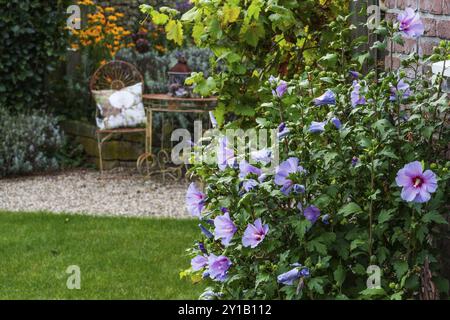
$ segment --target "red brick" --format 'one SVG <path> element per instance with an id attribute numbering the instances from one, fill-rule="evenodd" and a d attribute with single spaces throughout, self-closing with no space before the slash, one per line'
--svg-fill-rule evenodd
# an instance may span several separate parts
<path id="1" fill-rule="evenodd" d="M 420 0 L 420 9 L 421 11 L 435 14 L 442 14 L 443 10 L 443 2 L 448 0 Z"/>
<path id="2" fill-rule="evenodd" d="M 396 8 L 396 0 L 385 0 L 384 3 L 385 1 L 385 6 L 390 9 L 392 9 Z"/>
<path id="3" fill-rule="evenodd" d="M 395 44 L 394 49 L 394 51 L 398 53 L 409 54 L 417 51 L 417 40 L 415 39 L 411 39 L 405 38 L 404 41 L 404 45 L 402 46 L 398 44 Z"/>
<path id="4" fill-rule="evenodd" d="M 395 22 L 397 21 L 397 14 L 390 13 L 386 13 L 385 17 L 386 21 Z"/>
<path id="5" fill-rule="evenodd" d="M 411 8 L 415 10 L 418 8 L 417 5 L 417 0 L 397 0 L 397 7 L 398 9 L 402 9 Z"/>
<path id="6" fill-rule="evenodd" d="M 437 20 L 436 23 L 436 33 L 439 38 L 444 39 L 450 39 L 450 20 Z"/>
<path id="7" fill-rule="evenodd" d="M 419 50 L 419 54 L 422 55 L 431 55 L 433 52 L 433 48 L 435 47 L 439 44 L 440 40 L 436 38 L 429 38 L 423 37 L 421 38 L 420 39 Z"/>
<path id="8" fill-rule="evenodd" d="M 446 0 L 443 0 L 442 11 L 443 14 L 446 15 L 450 15 L 450 1 Z"/>
<path id="9" fill-rule="evenodd" d="M 436 36 L 436 20 L 432 18 L 422 18 L 421 20 L 423 21 L 425 28 L 424 36 Z"/>
<path id="10" fill-rule="evenodd" d="M 393 65 L 393 69 L 395 70 L 399 68 L 400 66 L 400 60 L 399 58 L 394 56 L 392 59 Z M 390 55 L 387 55 L 385 58 L 385 67 L 386 69 L 390 69 L 391 63 L 391 59 Z"/>

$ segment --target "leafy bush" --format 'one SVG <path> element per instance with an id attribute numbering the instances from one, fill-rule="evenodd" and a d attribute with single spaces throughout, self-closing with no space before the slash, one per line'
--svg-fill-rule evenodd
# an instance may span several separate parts
<path id="1" fill-rule="evenodd" d="M 56 119 L 35 111 L 16 115 L 9 112 L 0 107 L 0 134 L 2 138 L 0 145 L 0 176 L 24 174 L 36 171 L 54 170 L 58 168 L 57 154 L 63 143 L 63 138 Z"/>
<path id="2" fill-rule="evenodd" d="M 49 105 L 49 101 L 54 101 L 58 81 L 52 81 L 54 74 L 66 49 L 65 22 L 67 18 L 65 1 L 59 1 L 50 5 L 45 2 L 37 0 L 0 0 L 0 36 L 2 40 L 2 52 L 0 56 L 0 104 L 19 110 L 25 110 L 35 107 L 41 109 Z"/>
<path id="3" fill-rule="evenodd" d="M 446 158 L 450 133 L 445 119 L 450 109 L 447 95 L 441 91 L 442 76 L 430 78 L 417 72 L 421 62 L 419 56 L 413 54 L 402 62 L 402 70 L 363 75 L 353 70 L 357 66 L 345 58 L 353 46 L 346 37 L 351 29 L 349 18 L 340 16 L 328 26 L 335 36 L 329 52 L 324 57 L 335 62 L 322 68 L 307 68 L 290 80 L 273 77 L 259 84 L 258 95 L 262 102 L 255 110 L 257 117 L 255 126 L 260 129 L 278 128 L 279 147 L 248 156 L 236 153 L 234 137 L 212 135 L 210 146 L 197 147 L 209 157 L 218 143 L 218 165 L 194 162 L 192 172 L 206 185 L 203 192 L 193 183 L 188 190 L 187 201 L 189 211 L 200 218 L 203 235 L 191 250 L 193 267 L 182 273 L 196 281 L 204 277 L 211 284 L 203 298 L 246 299 L 401 299 L 418 298 L 421 287 L 420 276 L 425 264 L 429 260 L 433 281 L 443 296 L 448 295 L 449 281 L 442 277 L 443 270 L 437 243 L 443 235 L 439 233 L 441 225 L 448 224 L 444 217 L 448 210 L 450 163 Z M 384 22 L 376 32 L 402 44 L 406 31 L 400 32 L 397 26 Z M 381 272 L 381 287 L 367 287 L 368 266 L 378 266 Z M 430 60 L 445 60 L 450 53 L 450 43 L 444 41 Z M 280 165 L 272 169 L 265 162 L 275 160 L 279 153 Z M 245 137 L 238 135 L 237 142 L 246 145 Z M 223 129 L 236 128 L 236 123 L 226 124 Z"/>

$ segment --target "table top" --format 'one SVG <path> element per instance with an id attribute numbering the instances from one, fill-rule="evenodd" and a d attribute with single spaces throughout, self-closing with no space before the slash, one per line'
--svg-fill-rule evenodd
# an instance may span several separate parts
<path id="1" fill-rule="evenodd" d="M 216 102 L 218 101 L 218 97 L 216 96 L 204 98 L 184 98 L 174 97 L 167 94 L 144 94 L 142 99 L 149 100 L 154 100 L 180 102 Z"/>

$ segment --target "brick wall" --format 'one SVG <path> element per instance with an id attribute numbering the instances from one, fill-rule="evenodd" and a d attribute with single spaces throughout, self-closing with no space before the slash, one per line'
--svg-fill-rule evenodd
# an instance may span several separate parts
<path id="1" fill-rule="evenodd" d="M 398 68 L 401 60 L 404 56 L 413 52 L 417 52 L 421 55 L 427 55 L 431 54 L 434 47 L 443 39 L 450 40 L 450 0 L 381 0 L 387 8 L 386 19 L 392 20 L 396 19 L 398 13 L 408 7 L 419 11 L 425 26 L 425 35 L 418 39 L 406 39 L 404 46 L 394 45 L 394 52 L 393 67 Z M 385 63 L 387 68 L 390 68 L 391 60 L 386 56 Z"/>

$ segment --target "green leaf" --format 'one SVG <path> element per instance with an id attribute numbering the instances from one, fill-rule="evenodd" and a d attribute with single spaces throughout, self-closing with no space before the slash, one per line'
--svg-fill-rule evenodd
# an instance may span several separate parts
<path id="1" fill-rule="evenodd" d="M 297 235 L 299 240 L 302 241 L 306 233 L 311 226 L 311 224 L 309 221 L 305 220 L 297 220 L 295 224 L 294 225 L 295 234 Z"/>
<path id="2" fill-rule="evenodd" d="M 165 14 L 159 12 L 155 10 L 154 9 L 151 13 L 152 21 L 154 24 L 159 25 L 164 25 L 168 22 L 169 18 L 169 16 Z"/>
<path id="3" fill-rule="evenodd" d="M 315 205 L 320 208 L 324 208 L 327 207 L 332 200 L 331 197 L 326 194 L 322 194 L 322 195 L 318 197 L 318 198 L 314 200 L 314 205 Z"/>
<path id="4" fill-rule="evenodd" d="M 182 15 L 181 20 L 182 21 L 195 21 L 195 20 L 199 14 L 198 8 L 196 7 L 194 7 Z"/>
<path id="5" fill-rule="evenodd" d="M 356 239 L 352 241 L 350 245 L 350 251 L 352 251 L 359 247 L 364 246 L 368 243 L 367 242 L 363 240 L 359 239 Z"/>
<path id="6" fill-rule="evenodd" d="M 386 294 L 385 290 L 381 288 L 368 288 L 364 290 L 358 293 L 360 293 L 360 294 L 367 297 L 367 298 L 371 298 L 385 296 Z"/>
<path id="7" fill-rule="evenodd" d="M 214 114 L 219 125 L 220 126 L 222 126 L 224 124 L 225 118 L 226 108 L 224 104 L 223 103 L 219 103 L 217 108 L 214 110 Z"/>
<path id="8" fill-rule="evenodd" d="M 343 283 L 345 281 L 346 273 L 346 272 L 342 266 L 343 265 L 338 265 L 338 266 L 334 272 L 333 275 L 337 285 L 340 287 Z"/>
<path id="9" fill-rule="evenodd" d="M 377 259 L 379 263 L 383 263 L 387 258 L 389 255 L 389 250 L 385 247 L 379 247 L 377 251 Z"/>
<path id="10" fill-rule="evenodd" d="M 255 20 L 258 20 L 263 4 L 261 0 L 252 0 L 251 4 L 250 5 L 247 10 L 246 15 L 244 19 L 244 23 L 248 25 L 252 18 Z"/>
<path id="11" fill-rule="evenodd" d="M 154 10 L 152 6 L 145 4 L 143 4 L 139 6 L 140 11 L 145 14 L 152 14 L 150 13 Z"/>
<path id="12" fill-rule="evenodd" d="M 436 211 L 431 211 L 427 213 L 422 217 L 422 221 L 425 223 L 435 222 L 439 224 L 446 224 L 448 223 L 443 216 Z"/>
<path id="13" fill-rule="evenodd" d="M 257 23 L 257 24 L 254 23 L 244 28 L 241 31 L 242 34 L 246 43 L 254 47 L 258 45 L 260 39 L 265 37 L 265 30 L 263 26 L 261 24 Z"/>
<path id="14" fill-rule="evenodd" d="M 435 128 L 432 126 L 427 126 L 422 129 L 422 133 L 423 135 L 426 139 L 430 139 L 433 133 Z"/>
<path id="15" fill-rule="evenodd" d="M 359 55 L 357 58 L 358 63 L 362 66 L 366 60 L 370 58 L 370 53 L 366 53 L 366 54 Z"/>
<path id="16" fill-rule="evenodd" d="M 446 279 L 442 277 L 436 277 L 434 280 L 435 283 L 439 291 L 439 292 L 447 294 L 449 293 L 449 280 Z"/>
<path id="17" fill-rule="evenodd" d="M 338 211 L 338 214 L 342 214 L 345 217 L 352 214 L 362 213 L 363 211 L 359 205 L 353 202 L 352 202 L 348 204 L 347 204 Z"/>
<path id="18" fill-rule="evenodd" d="M 225 4 L 225 5 L 223 8 L 223 12 L 222 25 L 226 26 L 227 25 L 236 21 L 239 17 L 241 10 L 241 8 L 237 6 L 230 6 L 229 4 Z"/>
<path id="19" fill-rule="evenodd" d="M 251 117 L 255 115 L 255 108 L 251 106 L 247 105 L 239 105 L 235 110 L 234 112 L 239 115 Z"/>
<path id="20" fill-rule="evenodd" d="M 371 48 L 371 49 L 384 50 L 386 49 L 387 45 L 386 41 L 376 41 Z"/>
<path id="21" fill-rule="evenodd" d="M 394 154 L 393 151 L 386 147 L 386 148 L 383 149 L 380 153 L 380 155 L 383 155 L 389 158 L 395 159 L 399 159 L 399 157 Z"/>
<path id="22" fill-rule="evenodd" d="M 378 218 L 378 223 L 381 224 L 382 224 L 388 221 L 392 218 L 392 213 L 395 211 L 393 210 L 382 210 L 379 215 Z"/>
<path id="23" fill-rule="evenodd" d="M 312 278 L 307 281 L 307 285 L 311 290 L 320 294 L 323 294 L 324 292 L 323 287 L 324 283 L 324 279 L 321 277 L 315 277 L 317 278 Z"/>
<path id="24" fill-rule="evenodd" d="M 393 267 L 396 273 L 397 278 L 400 280 L 404 274 L 408 271 L 408 263 L 405 261 L 397 261 L 393 263 Z"/>
<path id="25" fill-rule="evenodd" d="M 183 41 L 183 27 L 180 21 L 170 20 L 167 24 L 165 28 L 166 33 L 167 35 L 167 39 L 173 41 L 179 45 L 182 45 Z"/>
<path id="26" fill-rule="evenodd" d="M 336 65 L 336 64 L 338 60 L 338 55 L 334 53 L 329 53 L 319 59 L 319 62 L 321 62 L 321 64 L 328 66 L 332 66 Z"/>
<path id="27" fill-rule="evenodd" d="M 221 39 L 223 35 L 223 32 L 218 19 L 216 18 L 212 18 L 208 26 L 208 32 L 210 36 L 214 39 Z"/>
<path id="28" fill-rule="evenodd" d="M 272 277 L 268 274 L 258 274 L 256 278 L 255 287 L 256 289 L 261 283 L 268 282 L 271 278 Z"/>
<path id="29" fill-rule="evenodd" d="M 403 292 L 404 291 L 400 291 L 400 292 L 395 293 L 390 296 L 390 300 L 402 300 Z"/>
<path id="30" fill-rule="evenodd" d="M 185 81 L 186 84 L 191 85 L 195 83 L 196 85 L 194 89 L 194 92 L 199 94 L 203 97 L 205 97 L 209 96 L 217 89 L 217 85 L 216 82 L 212 76 L 205 80 L 203 77 L 203 73 L 193 73 L 192 76 Z"/>
<path id="31" fill-rule="evenodd" d="M 202 36 L 204 36 L 205 30 L 205 26 L 201 23 L 196 23 L 193 28 L 192 32 L 192 36 L 194 40 L 194 41 L 198 46 L 202 41 Z"/>
<path id="32" fill-rule="evenodd" d="M 328 165 L 331 160 L 335 159 L 338 155 L 338 153 L 336 152 L 331 152 L 327 153 L 324 157 L 325 163 L 325 165 Z"/>
<path id="33" fill-rule="evenodd" d="M 327 246 L 323 243 L 315 239 L 306 243 L 306 247 L 309 252 L 316 252 L 322 255 L 326 255 L 327 253 Z"/>

